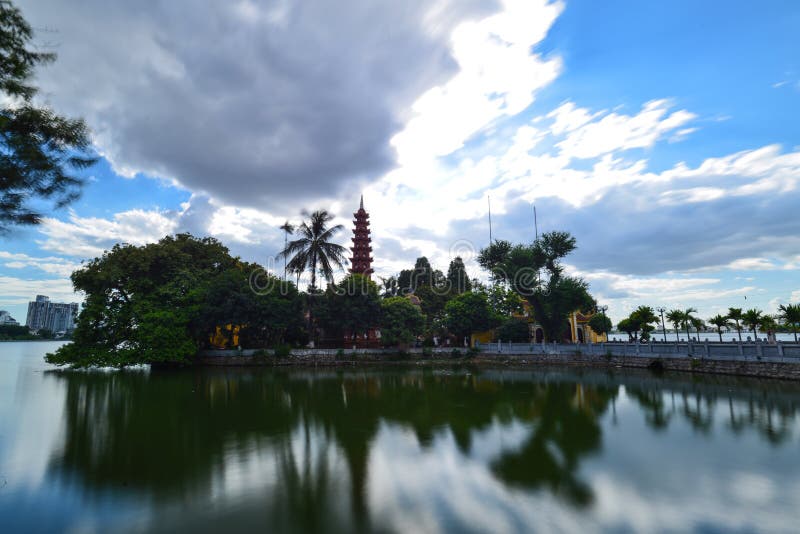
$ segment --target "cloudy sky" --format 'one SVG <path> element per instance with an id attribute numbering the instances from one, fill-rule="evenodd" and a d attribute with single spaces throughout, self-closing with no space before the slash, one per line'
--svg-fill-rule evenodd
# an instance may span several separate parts
<path id="1" fill-rule="evenodd" d="M 579 249 L 569 260 L 571 270 L 585 277 L 615 322 L 637 305 L 698 308 L 704 318 L 733 306 L 775 310 L 779 303 L 800 302 L 800 41 L 800 4 L 793 0 L 734 1 L 452 0 L 188 1 L 24 0 L 20 7 L 37 32 L 37 42 L 58 52 L 58 62 L 39 71 L 40 99 L 63 113 L 86 118 L 102 161 L 87 173 L 90 182 L 81 200 L 68 209 L 50 214 L 41 227 L 16 231 L 0 241 L 0 306 L 24 322 L 27 301 L 38 293 L 75 301 L 68 276 L 73 269 L 117 242 L 142 244 L 181 230 L 217 237 L 243 258 L 269 264 L 283 244 L 282 221 L 299 221 L 301 209 L 328 208 L 348 227 L 340 242 L 349 241 L 350 216 L 363 192 L 372 223 L 376 269 L 382 276 L 410 266 L 422 254 L 443 270 L 452 255 L 465 255 L 471 276 L 485 276 L 469 257 L 488 243 L 487 196 L 491 197 L 493 236 L 520 243 L 534 238 L 533 204 L 538 212 L 539 231 L 567 230 L 577 237 Z"/>

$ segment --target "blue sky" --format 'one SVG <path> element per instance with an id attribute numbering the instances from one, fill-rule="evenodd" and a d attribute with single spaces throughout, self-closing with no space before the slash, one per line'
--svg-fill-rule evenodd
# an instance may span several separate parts
<path id="1" fill-rule="evenodd" d="M 797 221 L 800 173 L 800 63 L 797 52 L 800 4 L 791 1 L 733 2 L 461 1 L 345 2 L 337 9 L 288 1 L 262 2 L 147 2 L 138 8 L 88 1 L 80 4 L 43 0 L 19 4 L 34 27 L 55 30 L 37 37 L 55 45 L 60 60 L 40 72 L 41 99 L 62 112 L 87 118 L 101 162 L 87 173 L 91 180 L 81 200 L 66 210 L 52 213 L 40 228 L 20 230 L 0 243 L 0 306 L 24 321 L 25 303 L 37 293 L 74 300 L 67 277 L 70 270 L 119 241 L 146 243 L 176 230 L 216 236 L 243 258 L 268 263 L 283 242 L 278 226 L 305 208 L 329 208 L 346 225 L 362 191 L 372 219 L 377 272 L 387 275 L 409 266 L 423 253 L 443 270 L 452 255 L 462 253 L 473 276 L 484 276 L 470 258 L 488 239 L 486 195 L 491 195 L 495 236 L 519 242 L 532 237 L 532 204 L 536 203 L 541 230 L 565 229 L 577 236 L 579 248 L 568 268 L 584 277 L 615 321 L 640 304 L 698 308 L 705 318 L 730 306 L 758 307 L 773 313 L 779 303 L 800 301 L 800 225 Z"/>

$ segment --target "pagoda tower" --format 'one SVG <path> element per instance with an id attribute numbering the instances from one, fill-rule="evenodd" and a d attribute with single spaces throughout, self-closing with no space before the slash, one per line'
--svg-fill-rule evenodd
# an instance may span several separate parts
<path id="1" fill-rule="evenodd" d="M 369 277 L 373 271 L 371 264 L 373 260 L 371 256 L 372 251 L 369 224 L 369 215 L 364 208 L 362 195 L 361 197 L 359 210 L 353 214 L 355 219 L 352 239 L 353 245 L 350 249 L 352 253 L 350 273 L 361 274 Z"/>

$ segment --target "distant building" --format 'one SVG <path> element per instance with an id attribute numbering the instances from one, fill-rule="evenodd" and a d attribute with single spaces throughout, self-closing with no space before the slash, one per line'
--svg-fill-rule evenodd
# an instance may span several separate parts
<path id="1" fill-rule="evenodd" d="M 29 302 L 26 323 L 30 330 L 35 331 L 46 329 L 55 333 L 62 332 L 68 332 L 73 330 L 79 307 L 77 303 L 59 303 L 51 302 L 48 296 L 37 295 L 35 301 Z"/>
<path id="2" fill-rule="evenodd" d="M 19 326 L 19 323 L 6 311 L 0 309 L 0 326 Z"/>

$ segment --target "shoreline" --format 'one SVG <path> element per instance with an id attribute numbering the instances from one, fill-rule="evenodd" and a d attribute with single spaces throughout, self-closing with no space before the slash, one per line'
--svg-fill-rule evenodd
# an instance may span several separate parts
<path id="1" fill-rule="evenodd" d="M 300 354 L 294 354 L 281 358 L 273 356 L 211 355 L 200 355 L 194 365 L 214 367 L 350 367 L 388 365 L 442 366 L 465 365 L 523 367 L 560 365 L 574 367 L 647 369 L 657 372 L 667 372 L 696 373 L 800 381 L 800 360 L 796 363 L 750 360 L 746 361 L 688 357 L 591 355 L 583 354 L 511 354 L 484 352 L 468 355 L 465 350 L 460 356 L 437 354 L 432 355 L 364 352 L 355 355 L 351 353 L 338 355 L 327 352 L 305 350 Z"/>

